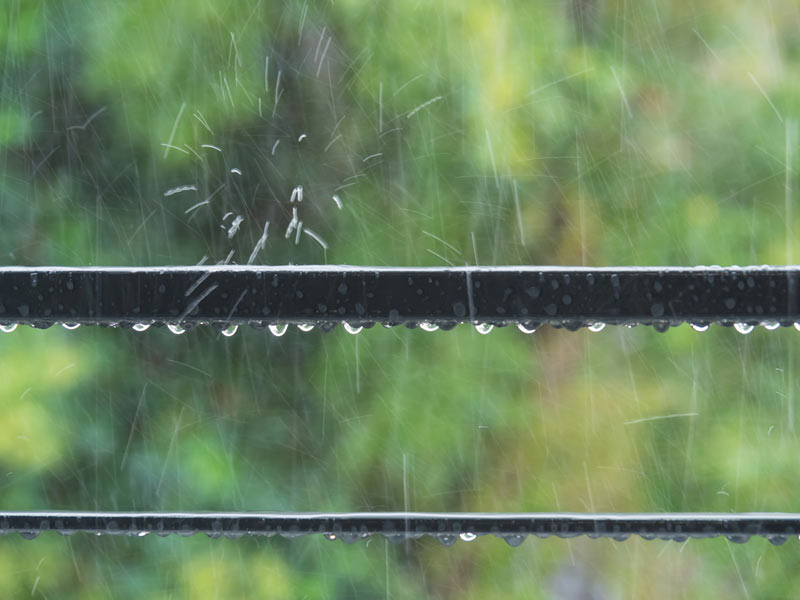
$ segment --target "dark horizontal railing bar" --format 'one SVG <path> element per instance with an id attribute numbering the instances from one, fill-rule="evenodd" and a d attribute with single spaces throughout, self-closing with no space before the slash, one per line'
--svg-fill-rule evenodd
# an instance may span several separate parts
<path id="1" fill-rule="evenodd" d="M 136 323 L 193 325 L 198 323 L 267 325 L 288 323 L 415 324 L 426 322 L 445 327 L 463 322 L 498 325 L 547 323 L 572 328 L 595 323 L 673 325 L 681 323 L 771 323 L 787 325 L 800 321 L 798 294 L 800 267 L 647 267 L 635 268 L 533 267 L 391 268 L 336 266 L 200 266 L 132 268 L 0 267 L 0 324 L 27 323 L 41 328 L 59 322 L 129 326 Z"/>
<path id="2" fill-rule="evenodd" d="M 584 535 L 623 540 L 634 534 L 650 540 L 655 538 L 683 541 L 691 537 L 698 538 L 725 536 L 735 542 L 745 542 L 752 536 L 762 536 L 777 544 L 785 542 L 789 536 L 800 536 L 800 513 L 671 513 L 623 514 L 533 513 L 507 514 L 483 513 L 211 513 L 91 512 L 38 511 L 34 512 L 0 512 L 0 533 L 17 532 L 30 539 L 42 532 L 53 530 L 66 534 L 75 533 L 145 535 L 149 533 L 190 535 L 203 532 L 211 537 L 239 537 L 245 535 L 295 537 L 310 534 L 324 534 L 330 539 L 356 541 L 374 534 L 380 534 L 395 542 L 430 534 L 448 545 L 458 539 L 469 541 L 480 535 L 495 535 L 514 545 L 522 542 L 527 535 L 569 537 Z"/>

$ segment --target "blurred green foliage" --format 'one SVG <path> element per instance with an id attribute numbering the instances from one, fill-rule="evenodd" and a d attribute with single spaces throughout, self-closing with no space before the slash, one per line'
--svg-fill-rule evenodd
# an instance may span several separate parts
<path id="1" fill-rule="evenodd" d="M 3 264 L 84 265 L 246 263 L 269 220 L 269 238 L 255 263 L 446 264 L 780 264 L 796 260 L 800 11 L 796 2 L 610 2 L 400 2 L 4 0 L 0 14 L 0 258 Z M 588 332 L 496 330 L 484 337 L 464 325 L 451 332 L 369 329 L 357 335 L 290 332 L 279 339 L 251 329 L 229 338 L 201 329 L 177 337 L 165 331 L 21 330 L 1 336 L 0 503 L 6 509 L 633 511 L 793 511 L 798 469 L 796 331 L 759 329 L 747 337 L 718 327 L 702 335 L 685 326 L 660 335 L 648 328 Z M 61 538 L 52 533 L 31 542 L 12 536 L 0 540 L 0 593 L 4 597 L 115 597 L 414 598 L 426 596 L 485 598 L 794 597 L 797 541 L 775 549 L 762 539 L 740 546 L 721 540 L 688 542 L 531 539 L 515 550 L 492 538 L 446 548 L 429 539 L 388 546 L 381 537 L 353 547 L 318 539 Z M 305 187 L 298 218 L 326 242 L 286 231 L 294 186 Z"/>

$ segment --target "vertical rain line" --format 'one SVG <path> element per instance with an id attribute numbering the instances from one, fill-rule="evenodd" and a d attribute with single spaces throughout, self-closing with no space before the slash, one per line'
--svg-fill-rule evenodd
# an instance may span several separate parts
<path id="1" fill-rule="evenodd" d="M 583 193 L 580 146 L 580 134 L 576 127 L 576 163 L 578 195 L 579 225 L 581 256 L 581 265 L 586 267 L 585 221 L 585 210 Z"/>
<path id="2" fill-rule="evenodd" d="M 785 121 L 785 212 L 786 262 L 787 266 L 793 264 L 793 254 L 792 219 L 793 215 L 792 204 L 792 145 L 796 127 L 796 122 L 791 117 Z"/>
<path id="3" fill-rule="evenodd" d="M 683 484 L 681 492 L 682 496 L 681 510 L 686 510 L 687 500 L 686 496 L 690 471 L 689 467 L 692 461 L 695 432 L 695 419 L 689 419 L 686 452 L 684 464 Z M 691 375 L 692 379 L 691 394 L 691 412 L 697 413 L 698 401 L 698 372 L 694 348 L 691 349 L 691 357 L 692 371 Z"/>
<path id="4" fill-rule="evenodd" d="M 360 371 L 359 348 L 359 335 L 355 335 L 354 338 L 355 346 L 354 344 L 355 352 L 355 373 L 356 395 L 360 395 Z"/>
<path id="5" fill-rule="evenodd" d="M 795 137 L 796 121 L 792 118 L 787 118 L 785 122 L 785 222 L 786 265 L 793 265 L 793 228 L 792 221 L 793 217 L 792 196 L 792 145 Z M 795 434 L 794 397 L 794 345 L 790 340 L 788 344 L 786 378 L 787 419 L 790 433 Z M 790 307 L 796 303 L 797 283 L 793 277 L 788 286 L 789 294 L 788 302 Z"/>
<path id="6" fill-rule="evenodd" d="M 408 453 L 404 452 L 402 456 L 403 484 L 404 511 L 407 516 L 410 511 L 408 493 L 407 464 Z M 407 558 L 410 554 L 410 539 L 408 535 L 405 536 L 405 550 Z M 405 531 L 407 535 L 410 528 L 409 518 L 406 518 L 405 525 Z"/>
<path id="7" fill-rule="evenodd" d="M 385 577 L 386 599 L 389 600 L 390 598 L 390 581 L 389 558 L 389 540 L 385 538 Z"/>

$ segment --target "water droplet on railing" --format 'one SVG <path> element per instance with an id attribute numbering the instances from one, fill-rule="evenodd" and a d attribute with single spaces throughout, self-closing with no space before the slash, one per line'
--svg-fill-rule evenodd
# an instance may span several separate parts
<path id="1" fill-rule="evenodd" d="M 699 332 L 703 332 L 708 330 L 710 326 L 708 323 L 691 323 L 690 325 L 695 331 Z"/>
<path id="2" fill-rule="evenodd" d="M 62 323 L 62 327 L 69 330 L 74 330 L 80 327 L 80 324 L 76 323 Z"/>
<path id="3" fill-rule="evenodd" d="M 512 547 L 517 547 L 521 545 L 526 539 L 526 535 L 522 534 L 502 534 L 501 536 L 508 545 Z"/>
<path id="4" fill-rule="evenodd" d="M 439 329 L 439 326 L 435 324 L 428 322 L 420 322 L 419 327 L 425 331 L 431 332 Z"/>
<path id="5" fill-rule="evenodd" d="M 761 323 L 763 327 L 768 330 L 774 330 L 780 327 L 780 323 L 776 321 L 765 321 Z"/>
<path id="6" fill-rule="evenodd" d="M 288 329 L 288 324 L 282 323 L 284 324 L 270 324 L 268 327 L 269 330 L 274 336 L 279 337 L 284 335 Z"/>
<path id="7" fill-rule="evenodd" d="M 146 531 L 141 531 L 135 534 L 139 537 L 144 537 L 148 535 L 150 533 Z"/>
<path id="8" fill-rule="evenodd" d="M 353 325 L 349 323 L 345 322 L 343 322 L 343 326 L 346 331 L 350 334 L 356 334 L 362 331 L 363 327 L 361 326 Z"/>
<path id="9" fill-rule="evenodd" d="M 305 332 L 309 332 L 313 330 L 314 329 L 314 325 L 309 323 L 302 323 L 297 325 L 297 327 L 300 331 Z"/>
<path id="10" fill-rule="evenodd" d="M 138 332 L 142 332 L 147 330 L 150 326 L 150 324 L 144 323 L 137 323 L 132 326 L 132 329 Z"/>
<path id="11" fill-rule="evenodd" d="M 469 532 L 462 532 L 459 536 L 462 541 L 469 542 L 474 541 L 477 537 L 477 535 L 473 533 Z"/>
<path id="12" fill-rule="evenodd" d="M 776 535 L 769 535 L 771 536 L 767 536 L 767 538 L 771 544 L 776 545 L 780 545 L 784 544 L 787 540 L 788 539 L 786 536 Z"/>
<path id="13" fill-rule="evenodd" d="M 603 330 L 606 326 L 606 323 L 602 322 L 595 322 L 588 326 L 588 329 L 593 332 L 599 332 Z"/>
<path id="14" fill-rule="evenodd" d="M 20 531 L 20 536 L 27 540 L 32 540 L 36 538 L 39 534 L 41 532 L 35 531 Z"/>
<path id="15" fill-rule="evenodd" d="M 481 334 L 487 334 L 491 332 L 494 326 L 488 323 L 475 323 L 475 329 Z"/>
<path id="16" fill-rule="evenodd" d="M 221 332 L 224 336 L 229 337 L 234 336 L 238 329 L 238 325 L 231 325 L 226 328 L 221 331 Z"/>
<path id="17" fill-rule="evenodd" d="M 734 328 L 741 334 L 748 334 L 754 330 L 754 325 L 742 322 L 738 322 L 734 324 Z"/>
<path id="18" fill-rule="evenodd" d="M 180 325 L 176 323 L 170 323 L 166 325 L 168 329 L 172 334 L 179 335 L 184 334 L 186 330 Z"/>
<path id="19" fill-rule="evenodd" d="M 0 325 L 0 331 L 5 333 L 9 333 L 14 331 L 17 328 L 18 324 L 14 323 L 7 325 Z"/>
<path id="20" fill-rule="evenodd" d="M 337 539 L 337 537 L 335 534 L 331 533 L 327 533 L 323 536 L 327 539 L 331 541 L 333 541 Z"/>
<path id="21" fill-rule="evenodd" d="M 794 328 L 799 331 L 800 331 L 800 322 L 794 322 Z"/>
<path id="22" fill-rule="evenodd" d="M 435 536 L 442 545 L 446 546 L 450 546 L 454 544 L 458 538 L 455 534 L 436 534 Z"/>
<path id="23" fill-rule="evenodd" d="M 531 334 L 535 332 L 537 328 L 537 324 L 533 323 L 526 323 L 522 322 L 517 324 L 517 328 L 522 332 L 526 334 Z"/>

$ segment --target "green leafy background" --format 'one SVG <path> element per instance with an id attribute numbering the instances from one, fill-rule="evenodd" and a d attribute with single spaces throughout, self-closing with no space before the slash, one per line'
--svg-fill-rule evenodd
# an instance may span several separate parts
<path id="1" fill-rule="evenodd" d="M 138 265 L 246 262 L 269 220 L 268 244 L 253 258 L 256 264 L 314 263 L 387 265 L 542 264 L 592 265 L 785 264 L 796 259 L 800 80 L 800 10 L 796 2 L 567 0 L 560 2 L 410 1 L 4 0 L 0 16 L 0 263 L 11 265 Z M 529 337 L 510 327 L 482 335 L 463 325 L 450 332 L 375 328 L 358 334 L 291 331 L 279 339 L 249 328 L 228 339 L 206 327 L 176 337 L 165 330 L 21 329 L 0 337 L 0 504 L 4 509 L 135 510 L 796 511 L 800 444 L 796 429 L 798 334 L 793 328 L 742 335 L 719 326 L 701 334 L 685 326 L 660 334 L 649 328 L 569 332 L 544 328 Z M 314 537 L 293 540 L 60 536 L 50 533 L 28 542 L 15 535 L 0 538 L 0 596 L 64 598 L 413 598 L 426 597 L 621 598 L 796 597 L 800 541 L 776 547 L 759 538 L 741 546 L 722 539 L 687 542 L 531 539 L 515 550 L 493 536 L 447 548 L 428 538 L 394 546 L 379 538 L 351 546 Z M 284 237 L 296 185 L 305 187 L 299 217 L 328 247 L 305 235 Z M 237 214 L 244 220 L 231 238 L 228 230 Z"/>

